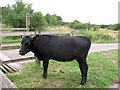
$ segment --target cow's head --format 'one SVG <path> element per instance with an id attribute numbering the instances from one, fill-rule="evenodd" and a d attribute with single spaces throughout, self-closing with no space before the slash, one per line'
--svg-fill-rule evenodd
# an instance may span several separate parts
<path id="1" fill-rule="evenodd" d="M 20 50 L 19 53 L 20 55 L 24 55 L 30 51 L 31 49 L 31 44 L 32 38 L 29 36 L 24 36 L 26 37 L 22 37 L 21 45 L 22 45 Z"/>

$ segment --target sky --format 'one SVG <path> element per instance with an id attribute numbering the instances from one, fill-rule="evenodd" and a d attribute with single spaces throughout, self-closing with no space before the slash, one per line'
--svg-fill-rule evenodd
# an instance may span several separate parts
<path id="1" fill-rule="evenodd" d="M 34 11 L 39 11 L 43 13 L 43 15 L 46 15 L 48 13 L 52 15 L 53 14 L 55 14 L 62 17 L 63 21 L 68 22 L 72 22 L 73 20 L 77 20 L 81 22 L 85 23 L 89 22 L 93 24 L 114 24 L 118 23 L 118 3 L 120 0 L 23 0 L 23 2 L 27 3 L 32 4 L 32 9 L 33 7 Z M 7 6 L 8 3 L 10 5 L 15 4 L 15 0 L 0 0 L 0 6 Z"/>

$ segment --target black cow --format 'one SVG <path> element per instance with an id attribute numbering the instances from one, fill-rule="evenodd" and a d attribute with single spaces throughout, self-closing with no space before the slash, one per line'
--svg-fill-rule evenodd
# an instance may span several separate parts
<path id="1" fill-rule="evenodd" d="M 24 55 L 30 51 L 32 51 L 39 60 L 43 60 L 43 69 L 44 67 L 43 73 L 43 77 L 46 78 L 47 78 L 47 70 L 49 62 L 49 59 L 53 59 L 57 61 L 61 61 L 65 62 L 68 61 L 72 61 L 74 58 L 78 62 L 82 75 L 81 85 L 85 84 L 87 79 L 87 74 L 88 66 L 86 62 L 86 58 L 91 45 L 91 40 L 89 38 L 81 36 L 59 36 L 43 35 L 36 35 L 36 36 L 32 38 L 29 36 L 25 36 L 22 40 L 21 44 L 22 44 L 21 50 L 19 52 L 20 55 Z"/>

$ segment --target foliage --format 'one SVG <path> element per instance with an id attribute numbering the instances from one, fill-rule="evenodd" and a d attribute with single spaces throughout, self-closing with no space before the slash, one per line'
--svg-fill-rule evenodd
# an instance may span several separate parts
<path id="1" fill-rule="evenodd" d="M 120 30 L 120 24 L 113 24 L 115 25 L 110 25 L 109 24 L 108 29 L 115 30 Z"/>
<path id="2" fill-rule="evenodd" d="M 6 7 L 2 7 L 2 21 L 3 23 L 12 27 L 17 27 L 21 28 L 26 27 L 26 23 L 25 25 L 26 21 L 26 13 L 28 13 L 32 14 L 33 12 L 32 7 L 31 9 L 32 5 L 30 4 L 26 4 L 21 1 L 23 0 L 16 0 L 16 3 L 14 5 L 10 6 L 9 5 Z"/>
<path id="3" fill-rule="evenodd" d="M 46 14 L 45 18 L 49 26 L 54 26 L 63 24 L 62 23 L 62 18 L 61 17 L 54 14 L 55 15 Z"/>
<path id="4" fill-rule="evenodd" d="M 50 14 L 46 14 L 45 18 L 48 24 L 49 26 L 50 24 L 51 15 Z"/>
<path id="5" fill-rule="evenodd" d="M 94 25 L 93 27 L 93 31 L 99 30 L 99 26 L 98 25 Z"/>
<path id="6" fill-rule="evenodd" d="M 92 26 L 90 23 L 91 22 L 87 23 L 86 22 L 86 26 L 87 30 L 91 30 Z"/>
<path id="7" fill-rule="evenodd" d="M 75 20 L 69 24 L 69 27 L 75 29 L 85 29 L 90 30 L 91 28 L 91 24 L 89 23 L 82 23 L 77 20 Z"/>
<path id="8" fill-rule="evenodd" d="M 100 28 L 106 29 L 106 27 L 107 29 L 109 25 L 105 25 L 104 24 L 100 25 Z"/>
<path id="9" fill-rule="evenodd" d="M 49 66 L 48 75 L 47 79 L 44 80 L 42 76 L 43 68 L 38 68 L 35 64 L 35 62 L 29 62 L 24 64 L 24 70 L 18 73 L 13 74 L 9 74 L 7 75 L 10 80 L 19 88 L 56 88 L 107 88 L 111 85 L 113 80 L 115 79 L 118 74 L 118 65 L 117 67 L 118 61 L 118 50 L 114 50 L 116 51 L 106 51 L 102 52 L 90 53 L 87 60 L 89 66 L 88 73 L 88 79 L 86 84 L 82 86 L 80 86 L 80 82 L 81 76 L 78 64 L 76 61 L 68 62 L 58 62 L 51 60 L 50 61 Z M 109 67 L 111 68 L 108 68 Z"/>
<path id="10" fill-rule="evenodd" d="M 79 31 L 77 35 L 81 36 L 85 36 L 88 37 L 93 41 L 97 41 L 102 40 L 100 41 L 105 40 L 107 40 L 105 41 L 110 40 L 114 40 L 114 37 L 109 34 L 105 33 L 102 31 L 93 31 L 89 30 L 85 30 L 83 31 Z"/>
<path id="11" fill-rule="evenodd" d="M 36 29 L 40 30 L 43 30 L 46 25 L 47 27 L 47 23 L 44 17 L 41 12 L 37 12 L 33 13 L 33 16 L 31 18 L 31 29 L 33 29 L 38 30 Z"/>

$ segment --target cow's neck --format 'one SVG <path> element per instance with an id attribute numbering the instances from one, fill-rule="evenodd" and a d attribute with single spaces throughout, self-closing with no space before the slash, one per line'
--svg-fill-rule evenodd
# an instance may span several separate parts
<path id="1" fill-rule="evenodd" d="M 33 40 L 31 42 L 31 46 L 30 47 L 32 52 L 37 56 L 38 50 L 37 52 L 36 46 Z"/>

